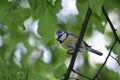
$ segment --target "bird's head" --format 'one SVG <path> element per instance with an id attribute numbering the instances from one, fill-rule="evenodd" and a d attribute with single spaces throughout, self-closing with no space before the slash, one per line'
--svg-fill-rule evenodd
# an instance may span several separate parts
<path id="1" fill-rule="evenodd" d="M 61 43 L 67 38 L 68 34 L 67 32 L 64 32 L 60 30 L 57 30 L 55 36 L 57 40 Z"/>

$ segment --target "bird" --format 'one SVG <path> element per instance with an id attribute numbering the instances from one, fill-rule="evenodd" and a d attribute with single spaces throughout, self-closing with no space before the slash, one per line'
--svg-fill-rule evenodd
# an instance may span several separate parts
<path id="1" fill-rule="evenodd" d="M 55 34 L 55 37 L 57 41 L 61 44 L 61 46 L 67 50 L 69 51 L 67 52 L 73 54 L 75 47 L 76 44 L 78 39 L 78 38 L 79 37 L 74 34 L 69 33 L 61 30 L 57 30 Z M 96 54 L 100 56 L 104 55 L 103 54 L 103 53 L 99 51 L 94 49 L 90 46 L 83 40 L 81 43 L 81 44 L 78 51 L 80 52 L 84 52 L 88 51 Z"/>

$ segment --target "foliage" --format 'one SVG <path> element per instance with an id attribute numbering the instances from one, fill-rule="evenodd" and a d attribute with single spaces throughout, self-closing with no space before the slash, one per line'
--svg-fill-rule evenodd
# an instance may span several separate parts
<path id="1" fill-rule="evenodd" d="M 101 10 L 102 5 L 104 5 L 107 11 L 109 12 L 113 10 L 118 14 L 120 14 L 119 0 L 87 0 L 77 0 L 76 5 L 77 8 L 79 13 L 78 15 L 67 15 L 71 18 L 67 18 L 68 20 L 62 24 L 58 24 L 58 19 L 56 15 L 62 8 L 61 3 L 63 2 L 60 0 L 0 0 L 0 80 L 55 80 L 63 78 L 67 68 L 65 64 L 66 60 L 70 58 L 71 56 L 65 53 L 67 52 L 67 51 L 61 48 L 56 41 L 54 35 L 55 31 L 58 29 L 69 31 L 72 33 L 79 34 L 79 30 L 81 29 L 87 10 L 89 6 L 93 12 L 89 22 L 88 25 L 85 35 L 85 39 L 90 37 L 91 36 L 93 31 L 96 30 L 105 35 L 110 37 L 111 41 L 110 45 L 106 45 L 109 50 L 115 38 L 114 38 L 112 31 L 108 32 L 105 33 L 105 32 L 107 21 L 104 16 Z M 83 55 L 86 62 L 85 61 L 81 68 L 81 66 L 76 70 L 78 71 L 86 75 L 86 76 L 93 77 L 96 72 L 99 68 L 99 66 L 96 67 L 98 68 L 93 68 L 89 63 L 88 59 L 88 55 Z M 118 80 L 120 79 L 119 74 L 111 70 L 107 69 L 107 67 L 105 67 L 103 71 L 99 74 L 100 80 L 114 80 L 112 79 Z M 116 43 L 118 44 L 114 47 L 113 52 L 117 54 L 118 55 L 120 55 L 119 43 Z M 37 33 L 34 32 L 34 30 L 35 26 L 32 26 L 34 22 L 34 21 L 38 21 L 38 26 Z M 25 25 L 25 21 L 31 18 L 32 18 L 31 25 L 27 26 Z M 81 77 L 79 77 L 79 79 L 86 80 L 85 78 Z M 74 23 L 73 19 L 74 21 L 73 17 L 77 20 Z M 118 56 L 119 62 L 120 60 L 120 56 Z M 74 25 L 69 24 L 71 23 L 72 21 Z M 119 31 L 120 27 L 117 28 Z M 47 59 L 46 61 L 46 57 L 47 55 Z M 70 19 L 72 18 L 73 20 Z M 104 22 L 105 24 L 102 23 Z M 102 64 L 97 64 L 100 65 Z M 73 77 L 75 76 L 74 74 Z"/>

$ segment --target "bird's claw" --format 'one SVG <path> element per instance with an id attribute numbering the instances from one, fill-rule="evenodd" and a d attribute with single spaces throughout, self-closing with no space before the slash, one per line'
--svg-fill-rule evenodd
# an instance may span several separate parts
<path id="1" fill-rule="evenodd" d="M 67 53 L 73 55 L 74 51 L 74 49 L 71 49 L 67 51 Z"/>

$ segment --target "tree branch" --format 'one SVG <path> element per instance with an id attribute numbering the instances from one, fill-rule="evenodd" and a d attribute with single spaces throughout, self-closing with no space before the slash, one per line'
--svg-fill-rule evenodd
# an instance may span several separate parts
<path id="1" fill-rule="evenodd" d="M 80 76 L 90 80 L 92 80 L 92 79 L 86 76 L 79 73 L 74 70 L 72 70 L 72 71 Z"/>
<path id="2" fill-rule="evenodd" d="M 108 16 L 108 15 L 104 7 L 102 5 L 102 10 L 107 20 L 110 25 L 112 30 L 115 37 L 118 41 L 120 44 L 120 40 L 116 32 L 116 30 L 113 25 L 109 17 Z"/>
<path id="3" fill-rule="evenodd" d="M 75 46 L 75 51 L 74 49 L 73 55 L 71 59 L 71 61 L 65 75 L 64 80 L 68 80 L 72 70 L 73 69 L 76 58 L 79 47 L 83 39 L 84 34 L 87 26 L 87 24 L 89 20 L 91 13 L 92 12 L 90 8 L 88 8 L 86 16 L 82 26 L 82 28 L 80 32 L 79 37 Z"/>
<path id="4" fill-rule="evenodd" d="M 102 70 L 106 63 L 114 47 L 117 41 L 117 39 L 116 39 L 111 48 L 108 55 L 107 56 L 104 62 L 101 67 L 93 78 L 92 80 L 95 80 Z"/>
<path id="5" fill-rule="evenodd" d="M 117 62 L 120 67 L 120 62 L 116 59 L 118 58 L 116 58 L 111 55 L 110 55 L 113 59 L 117 61 Z"/>

